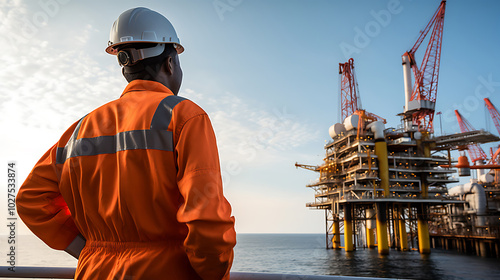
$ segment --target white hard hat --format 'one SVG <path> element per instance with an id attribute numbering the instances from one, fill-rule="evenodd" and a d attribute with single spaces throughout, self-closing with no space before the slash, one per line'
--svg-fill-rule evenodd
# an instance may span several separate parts
<path id="1" fill-rule="evenodd" d="M 122 13 L 114 23 L 111 29 L 108 45 L 106 52 L 110 54 L 116 55 L 118 51 L 117 47 L 124 44 L 143 43 L 155 43 L 164 44 L 169 43 L 174 44 L 178 54 L 182 53 L 184 49 L 180 42 L 175 30 L 169 20 L 160 14 L 147 8 L 140 7 L 136 8 L 130 9 Z M 155 51 L 150 52 L 144 52 L 140 59 L 142 59 L 159 55 L 161 52 Z M 161 51 L 165 48 L 162 46 Z"/>

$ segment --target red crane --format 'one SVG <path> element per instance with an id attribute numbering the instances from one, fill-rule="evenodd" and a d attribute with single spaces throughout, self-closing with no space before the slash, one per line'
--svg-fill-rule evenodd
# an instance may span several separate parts
<path id="1" fill-rule="evenodd" d="M 354 65 L 354 61 L 351 57 L 346 63 L 339 63 L 339 73 L 341 76 L 341 121 L 345 120 L 349 116 L 355 114 L 360 115 L 360 122 L 367 120 L 375 121 L 377 120 L 382 121 L 386 123 L 385 119 L 375 114 L 366 111 L 361 108 L 361 100 L 359 96 L 358 88 L 358 84 L 355 76 Z"/>
<path id="2" fill-rule="evenodd" d="M 383 121 L 384 125 L 386 123 L 385 119 L 379 116 L 362 109 L 361 106 L 361 101 L 359 97 L 357 80 L 356 80 L 354 68 L 354 61 L 352 57 L 345 63 L 339 63 L 339 73 L 341 76 L 341 121 L 343 121 L 349 116 L 355 114 L 359 116 L 358 125 L 358 131 L 357 136 L 360 137 L 363 133 L 363 129 L 365 121 Z"/>
<path id="3" fill-rule="evenodd" d="M 406 98 L 405 111 L 405 115 L 412 120 L 412 124 L 418 126 L 419 131 L 433 132 L 433 124 L 434 112 L 437 94 L 438 81 L 441 51 L 446 0 L 442 0 L 437 10 L 427 25 L 421 33 L 411 50 L 406 52 L 402 55 L 405 80 L 405 94 Z M 420 68 L 418 66 L 415 59 L 415 54 L 418 49 L 429 32 L 433 28 Z M 411 79 L 410 66 L 413 71 L 415 81 L 412 88 L 411 83 Z"/>
<path id="4" fill-rule="evenodd" d="M 481 147 L 477 144 L 471 144 L 467 146 L 468 148 L 469 155 L 471 159 L 471 160 L 475 165 L 476 161 L 480 160 L 484 161 L 488 158 L 486 154 Z M 460 128 L 461 132 L 466 132 L 473 131 L 475 130 L 473 126 L 464 118 L 462 116 L 458 111 L 459 110 L 455 110 L 455 112 Z"/>
<path id="5" fill-rule="evenodd" d="M 500 136 L 500 114 L 496 108 L 491 102 L 488 98 L 484 98 L 484 100 L 497 130 Z M 500 146 L 494 154 L 491 150 L 491 156 L 490 163 L 492 164 L 499 163 L 498 157 L 500 154 Z"/>
<path id="6" fill-rule="evenodd" d="M 359 99 L 358 91 L 358 87 L 356 79 L 355 80 L 354 61 L 352 57 L 345 63 L 339 63 L 339 73 L 341 76 L 341 88 L 340 92 L 341 96 L 341 122 L 345 121 L 345 118 L 353 114 L 361 108 L 361 103 L 358 107 L 358 97 Z"/>

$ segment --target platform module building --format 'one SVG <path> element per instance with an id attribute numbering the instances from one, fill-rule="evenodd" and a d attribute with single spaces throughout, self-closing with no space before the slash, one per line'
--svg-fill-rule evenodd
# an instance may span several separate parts
<path id="1" fill-rule="evenodd" d="M 353 115 L 345 119 L 343 124 L 337 123 L 329 129 L 332 141 L 325 145 L 326 154 L 323 165 L 307 168 L 319 172 L 319 180 L 307 186 L 315 190 L 315 201 L 307 204 L 308 207 L 324 209 L 326 214 L 327 246 L 331 248 L 344 247 L 346 251 L 351 251 L 360 246 L 369 247 L 378 246 L 380 254 L 387 254 L 390 247 L 406 250 L 418 247 L 423 254 L 430 250 L 427 225 L 429 205 L 448 203 L 445 184 L 459 181 L 453 176 L 454 169 L 439 167 L 449 161 L 448 157 L 431 155 L 430 145 L 432 141 L 423 141 L 420 132 L 409 133 L 391 128 L 385 129 L 382 121 L 360 122 L 358 115 Z M 345 237 L 341 242 L 341 232 Z"/>
<path id="2" fill-rule="evenodd" d="M 475 179 L 471 179 L 470 182 L 452 187 L 448 191 L 448 196 L 461 202 L 449 204 L 431 209 L 429 225 L 430 225 L 430 235 L 432 248 L 441 248 L 486 257 L 500 257 L 500 179 L 491 172 L 485 173 L 479 171 Z"/>

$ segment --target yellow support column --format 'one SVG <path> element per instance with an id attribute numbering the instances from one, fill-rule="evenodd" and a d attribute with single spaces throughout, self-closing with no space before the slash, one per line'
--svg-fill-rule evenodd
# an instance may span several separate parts
<path id="1" fill-rule="evenodd" d="M 424 157 L 431 157 L 431 144 L 427 142 L 424 142 L 424 147 L 423 151 L 424 153 Z M 423 136 L 424 140 L 426 140 L 430 137 L 427 136 Z M 424 135 L 426 135 L 425 133 Z"/>
<path id="2" fill-rule="evenodd" d="M 375 229 L 371 229 L 367 228 L 366 230 L 367 246 L 369 248 L 374 248 L 375 246 Z"/>
<path id="3" fill-rule="evenodd" d="M 401 244 L 400 247 L 401 251 L 407 251 L 408 249 L 408 244 L 406 228 L 404 217 L 403 213 L 400 213 L 399 226 L 400 240 Z"/>
<path id="4" fill-rule="evenodd" d="M 352 229 L 352 222 L 351 205 L 347 204 L 344 207 L 344 248 L 346 252 L 349 252 L 354 250 L 353 246 Z"/>
<path id="5" fill-rule="evenodd" d="M 375 246 L 375 236 L 376 224 L 375 219 L 372 219 L 375 217 L 375 213 L 374 209 L 368 208 L 370 209 L 366 209 L 366 216 L 367 220 L 366 221 L 366 246 L 369 248 L 374 248 Z"/>
<path id="6" fill-rule="evenodd" d="M 427 207 L 426 207 L 422 204 L 421 204 L 417 206 L 417 216 L 418 234 L 419 252 L 422 254 L 428 254 L 431 252 L 430 249 L 430 238 L 427 219 Z"/>
<path id="7" fill-rule="evenodd" d="M 393 248 L 400 249 L 401 242 L 400 237 L 399 225 L 400 226 L 398 215 L 399 211 L 398 209 L 398 205 L 392 205 L 391 209 L 389 210 L 389 214 L 392 218 L 393 219 L 392 224 L 392 236 L 389 237 L 389 241 L 393 236 L 394 240 L 394 242 L 390 241 L 392 249 Z M 389 234 L 391 235 L 391 229 L 389 229 Z"/>
<path id="8" fill-rule="evenodd" d="M 375 142 L 375 153 L 377 156 L 378 166 L 378 170 L 380 181 L 380 186 L 383 190 L 384 197 L 389 197 L 389 170 L 388 163 L 387 148 L 387 144 L 384 139 L 376 139 Z"/>
<path id="9" fill-rule="evenodd" d="M 338 218 L 334 220 L 332 231 L 333 229 L 333 234 L 332 243 L 333 249 L 340 249 L 341 245 L 340 236 L 340 231 L 339 222 Z"/>
<path id="10" fill-rule="evenodd" d="M 425 177 L 421 177 L 421 197 L 424 198 L 428 198 L 428 187 L 427 178 Z"/>
<path id="11" fill-rule="evenodd" d="M 377 232 L 378 250 L 379 254 L 385 255 L 389 254 L 388 239 L 387 229 L 386 208 L 386 204 L 382 203 L 377 203 L 376 206 L 376 214 Z"/>
<path id="12" fill-rule="evenodd" d="M 345 245 L 344 247 L 346 252 L 350 252 L 353 251 L 352 229 L 352 220 L 350 221 L 345 220 L 344 223 L 344 241 Z"/>

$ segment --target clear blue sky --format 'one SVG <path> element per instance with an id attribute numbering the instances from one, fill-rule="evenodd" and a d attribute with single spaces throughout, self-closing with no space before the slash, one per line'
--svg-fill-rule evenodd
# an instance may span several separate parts
<path id="1" fill-rule="evenodd" d="M 401 55 L 411 47 L 441 1 L 388 1 L 262 1 L 247 0 L 137 1 L 78 1 L 74 0 L 16 1 L 0 1 L 0 42 L 2 46 L 0 77 L 0 125 L 2 129 L 0 163 L 15 159 L 18 163 L 20 182 L 24 179 L 38 159 L 60 136 L 69 125 L 101 104 L 119 97 L 126 84 L 115 57 L 104 53 L 111 25 L 121 12 L 136 6 L 144 6 L 158 11 L 171 20 L 186 50 L 181 56 L 184 78 L 180 94 L 200 104 L 210 114 L 217 135 L 225 184 L 225 192 L 233 207 L 238 232 L 324 232 L 324 212 L 306 209 L 305 203 L 313 200 L 313 191 L 304 186 L 318 174 L 295 168 L 293 163 L 320 164 L 324 154 L 323 146 L 328 138 L 328 127 L 338 121 L 338 63 L 354 57 L 363 107 L 387 119 L 389 126 L 397 126 L 404 101 Z M 500 108 L 500 37 L 500 2 L 450 0 L 447 4 L 437 105 L 437 111 L 442 111 L 443 130 L 448 133 L 459 132 L 452 109 L 458 108 L 476 128 L 488 128 L 497 135 L 490 118 L 486 116 L 482 98 L 488 97 Z M 5 193 L 6 180 L 2 179 L 0 192 Z M 421 61 L 423 52 L 417 52 L 417 61 Z M 436 131 L 441 130 L 436 117 Z"/>

